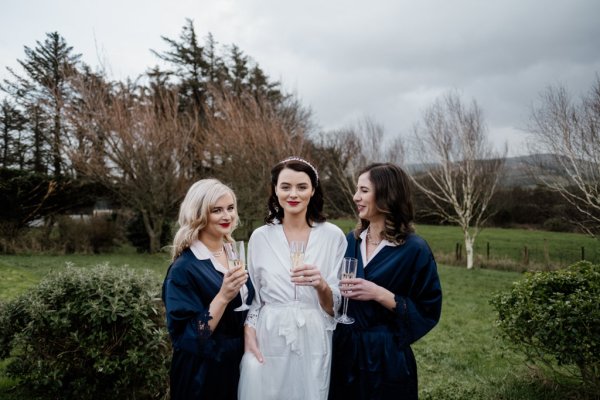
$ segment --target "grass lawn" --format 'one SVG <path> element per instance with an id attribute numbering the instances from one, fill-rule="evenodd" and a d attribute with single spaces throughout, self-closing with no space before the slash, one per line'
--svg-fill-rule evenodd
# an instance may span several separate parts
<path id="1" fill-rule="evenodd" d="M 498 268 L 519 271 L 530 269 L 548 269 L 569 265 L 582 259 L 582 248 L 585 259 L 594 263 L 600 263 L 600 240 L 581 234 L 518 229 L 485 228 L 477 237 L 475 244 L 475 267 Z M 416 225 L 416 232 L 427 240 L 439 262 L 454 263 L 455 252 L 457 243 L 463 246 L 462 255 L 465 260 L 464 241 L 461 229 L 455 226 Z M 356 224 L 351 220 L 333 220 L 345 232 L 352 230 Z M 524 265 L 524 250 L 526 246 L 529 257 L 529 265 Z M 488 243 L 489 245 L 489 260 L 488 257 Z"/>
<path id="2" fill-rule="evenodd" d="M 152 271 L 161 281 L 166 273 L 170 260 L 170 255 L 166 253 L 161 253 L 153 255 L 135 253 L 133 249 L 124 249 L 120 252 L 97 255 L 74 254 L 68 255 L 0 255 L 0 296 L 0 300 L 11 298 L 37 282 L 47 274 L 53 271 L 63 269 L 69 262 L 77 267 L 88 268 L 100 264 L 107 263 L 113 266 L 127 266 L 138 270 L 146 269 Z"/>
<path id="3" fill-rule="evenodd" d="M 565 389 L 556 388 L 535 377 L 526 366 L 523 357 L 507 349 L 506 345 L 496 338 L 494 323 L 495 314 L 488 302 L 493 293 L 508 289 L 514 281 L 520 279 L 520 273 L 480 269 L 468 271 L 464 268 L 440 265 L 439 269 L 444 293 L 444 303 L 440 324 L 423 339 L 413 346 L 418 361 L 421 399 L 524 399 L 541 400 L 576 399 Z M 115 266 L 127 265 L 138 270 L 148 269 L 156 274 L 157 282 L 161 282 L 169 263 L 169 255 L 165 253 L 155 255 L 139 254 L 129 251 L 107 255 L 15 256 L 0 255 L 0 301 L 12 298 L 33 285 L 47 273 L 61 269 L 69 262 L 84 268 L 107 262 Z M 22 391 L 11 390 L 15 383 L 3 374 L 4 364 L 0 362 L 0 400 L 33 399 Z"/>
<path id="4" fill-rule="evenodd" d="M 499 339 L 494 325 L 495 313 L 489 303 L 489 299 L 495 293 L 509 289 L 512 283 L 520 278 L 521 274 L 510 272 L 478 269 L 469 271 L 461 267 L 440 266 L 439 271 L 442 283 L 443 297 L 442 317 L 439 324 L 427 335 L 413 346 L 419 369 L 420 399 L 434 400 L 439 399 L 502 400 L 517 399 L 540 400 L 579 399 L 577 393 L 571 394 L 569 388 L 561 388 L 548 384 L 546 380 L 534 376 L 535 371 L 527 367 L 523 356 L 513 352 Z"/>

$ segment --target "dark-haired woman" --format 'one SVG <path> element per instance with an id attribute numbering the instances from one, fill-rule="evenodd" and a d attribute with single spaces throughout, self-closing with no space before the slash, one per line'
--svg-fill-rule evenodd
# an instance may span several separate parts
<path id="1" fill-rule="evenodd" d="M 438 322 L 441 314 L 442 294 L 435 260 L 427 243 L 413 232 L 413 209 L 408 175 L 394 164 L 371 164 L 360 173 L 354 199 L 360 220 L 356 230 L 347 236 L 348 245 L 346 256 L 358 258 L 357 276 L 353 279 L 341 279 L 340 286 L 342 295 L 349 298 L 348 314 L 356 320 L 352 325 L 337 325 L 333 341 L 332 379 L 330 387 L 330 398 L 335 400 L 370 399 L 376 400 L 389 399 L 404 400 L 418 398 L 417 370 L 415 359 L 410 345 L 428 333 Z"/>
<path id="2" fill-rule="evenodd" d="M 310 163 L 303 159 L 291 157 L 275 165 L 271 172 L 271 193 L 268 203 L 269 213 L 265 220 L 266 224 L 253 232 L 249 241 L 248 256 L 248 266 L 250 277 L 255 286 L 256 295 L 248 313 L 245 329 L 245 353 L 242 359 L 238 398 L 243 400 L 288 399 L 327 399 L 330 374 L 332 332 L 335 327 L 334 312 L 340 302 L 337 274 L 347 245 L 343 232 L 333 224 L 326 222 L 322 213 L 323 197 L 317 171 Z M 304 265 L 292 269 L 290 245 L 293 240 L 306 243 Z M 298 301 L 294 301 L 294 289 L 296 285 Z"/>

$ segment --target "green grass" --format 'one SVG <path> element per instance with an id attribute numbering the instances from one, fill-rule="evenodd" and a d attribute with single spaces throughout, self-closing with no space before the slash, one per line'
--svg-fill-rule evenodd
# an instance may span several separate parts
<path id="1" fill-rule="evenodd" d="M 418 364 L 421 399 L 431 400 L 458 399 L 515 400 L 519 399 L 542 400 L 567 400 L 583 398 L 567 386 L 558 386 L 534 369 L 528 368 L 523 357 L 510 350 L 507 344 L 498 339 L 494 323 L 495 313 L 488 301 L 495 292 L 508 290 L 513 282 L 520 279 L 522 275 L 518 273 L 486 269 L 476 269 L 469 271 L 460 267 L 440 265 L 439 269 L 444 296 L 441 322 L 428 335 L 413 346 Z M 137 270 L 151 270 L 161 282 L 169 265 L 169 255 L 165 253 L 155 255 L 137 254 L 129 249 L 118 253 L 99 255 L 0 255 L 0 301 L 13 298 L 36 283 L 49 272 L 62 269 L 69 263 L 85 268 L 104 263 L 116 266 L 126 265 Z M 504 230 L 490 229 L 483 232 L 497 243 L 504 243 L 502 247 L 505 253 L 520 246 L 525 239 L 531 242 L 546 239 L 550 245 L 573 242 L 590 244 L 583 235 L 558 234 L 520 230 Z M 445 246 L 452 248 L 453 240 L 460 240 L 460 230 L 455 227 L 440 227 L 418 226 L 417 230 L 438 253 Z M 12 390 L 15 382 L 4 375 L 4 363 L 0 361 L 0 400 L 34 399 L 21 390 Z M 344 221 L 341 228 L 347 233 L 354 225 L 353 221 Z"/>
<path id="2" fill-rule="evenodd" d="M 553 232 L 522 229 L 485 228 L 477 237 L 475 244 L 475 266 L 482 267 L 506 269 L 520 271 L 527 269 L 539 269 L 554 268 L 569 265 L 580 260 L 583 246 L 585 259 L 595 263 L 600 263 L 600 240 L 582 234 Z M 457 243 L 463 246 L 462 255 L 465 260 L 464 241 L 461 229 L 456 226 L 446 226 L 416 225 L 416 232 L 428 241 L 438 261 L 455 264 L 455 252 Z M 355 228 L 355 222 L 351 220 L 333 220 L 346 233 Z M 524 249 L 526 245 L 529 256 L 529 265 L 524 264 Z M 488 257 L 487 249 L 488 243 L 490 248 Z"/>
<path id="3" fill-rule="evenodd" d="M 140 270 L 149 270 L 161 280 L 165 275 L 170 262 L 170 255 L 166 253 L 160 253 L 152 255 L 136 253 L 128 249 L 119 253 L 92 255 L 75 254 L 69 255 L 0 255 L 0 296 L 0 300 L 12 298 L 37 282 L 47 274 L 64 268 L 70 263 L 77 267 L 87 268 L 106 263 L 115 267 L 126 266 Z"/>
<path id="4" fill-rule="evenodd" d="M 460 267 L 440 266 L 439 270 L 443 292 L 443 308 L 440 323 L 427 335 L 413 346 L 419 367 L 420 398 L 431 400 L 437 399 L 504 400 L 512 399 L 553 400 L 576 399 L 577 394 L 571 396 L 569 387 L 558 387 L 548 384 L 546 380 L 532 375 L 533 370 L 527 367 L 524 357 L 511 351 L 505 342 L 498 338 L 494 323 L 495 313 L 488 301 L 494 293 L 509 289 L 514 281 L 520 279 L 521 274 L 510 272 L 478 269 L 469 271 Z"/>
<path id="5" fill-rule="evenodd" d="M 508 258 L 522 263 L 524 249 L 526 245 L 531 263 L 566 265 L 581 260 L 581 248 L 584 247 L 584 255 L 586 259 L 595 263 L 600 263 L 600 241 L 583 234 L 554 232 L 519 229 L 486 228 L 476 237 L 475 252 L 484 263 L 487 257 L 487 243 L 490 247 L 490 258 L 499 259 Z M 456 245 L 463 242 L 462 233 L 458 227 L 448 226 L 435 226 L 419 225 L 416 231 L 429 241 L 433 250 L 442 253 L 450 253 L 454 254 Z"/>

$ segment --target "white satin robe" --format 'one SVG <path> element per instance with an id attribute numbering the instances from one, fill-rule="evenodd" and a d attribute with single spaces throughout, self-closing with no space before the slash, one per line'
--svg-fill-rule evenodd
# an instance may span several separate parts
<path id="1" fill-rule="evenodd" d="M 241 374 L 238 389 L 238 399 L 247 400 L 287 399 L 310 400 L 327 399 L 330 377 L 332 333 L 336 325 L 335 320 L 321 308 L 316 290 L 312 287 L 297 287 L 299 302 L 294 302 L 294 286 L 290 279 L 291 260 L 288 243 L 281 224 L 262 226 L 253 232 L 248 245 L 248 271 L 256 292 L 245 323 L 256 329 L 259 346 L 265 361 L 261 365 L 252 353 L 245 353 L 241 362 Z M 341 298 L 338 286 L 339 278 L 338 274 L 347 245 L 346 239 L 341 229 L 330 223 L 315 223 L 310 233 L 305 254 L 305 264 L 316 265 L 332 290 L 335 310 L 339 308 Z"/>

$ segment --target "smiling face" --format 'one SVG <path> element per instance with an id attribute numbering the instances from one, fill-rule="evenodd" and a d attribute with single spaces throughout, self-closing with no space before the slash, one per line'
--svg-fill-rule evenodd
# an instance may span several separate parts
<path id="1" fill-rule="evenodd" d="M 202 229 L 201 234 L 212 236 L 214 238 L 221 238 L 231 233 L 236 224 L 237 217 L 238 218 L 234 200 L 231 194 L 227 193 L 220 197 L 208 211 L 207 225 Z"/>
<path id="2" fill-rule="evenodd" d="M 275 191 L 279 205 L 283 208 L 284 216 L 291 215 L 305 215 L 311 198 L 314 193 L 314 189 L 311 183 L 310 177 L 306 173 L 293 170 L 285 167 L 279 174 Z"/>
<path id="3" fill-rule="evenodd" d="M 375 188 L 370 178 L 370 172 L 365 172 L 359 176 L 357 184 L 357 189 L 353 197 L 353 199 L 357 207 L 359 218 L 373 222 L 384 218 L 384 214 L 377 209 Z"/>

